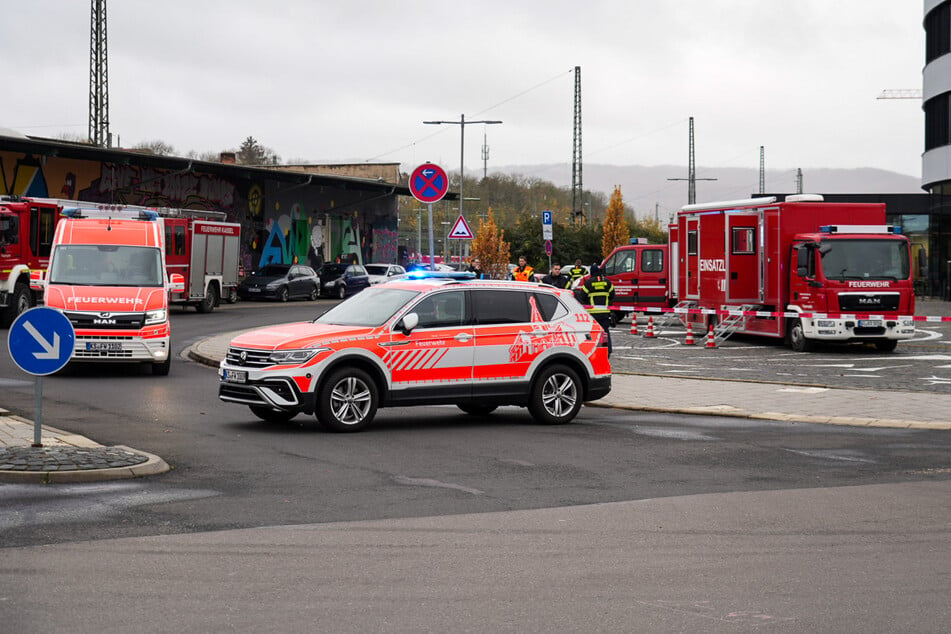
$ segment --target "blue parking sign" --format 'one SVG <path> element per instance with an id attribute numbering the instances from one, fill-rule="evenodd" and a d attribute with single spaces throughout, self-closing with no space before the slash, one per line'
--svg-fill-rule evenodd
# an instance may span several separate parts
<path id="1" fill-rule="evenodd" d="M 35 376 L 43 376 L 55 373 L 64 367 L 71 358 L 75 340 L 75 333 L 72 325 L 66 316 L 58 310 L 45 307 L 36 307 L 22 313 L 11 326 L 8 335 L 8 345 L 12 360 L 24 371 Z"/>

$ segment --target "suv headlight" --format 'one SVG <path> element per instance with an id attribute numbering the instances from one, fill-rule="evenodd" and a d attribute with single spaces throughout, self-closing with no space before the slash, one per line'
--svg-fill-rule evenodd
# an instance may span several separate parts
<path id="1" fill-rule="evenodd" d="M 270 363 L 278 365 L 295 364 L 301 364 L 306 362 L 321 352 L 329 351 L 331 348 L 312 348 L 308 349 L 284 350 L 272 352 L 268 359 Z"/>
<path id="2" fill-rule="evenodd" d="M 145 315 L 145 325 L 150 325 L 164 323 L 167 319 L 167 309 L 158 309 L 156 310 L 147 311 Z"/>

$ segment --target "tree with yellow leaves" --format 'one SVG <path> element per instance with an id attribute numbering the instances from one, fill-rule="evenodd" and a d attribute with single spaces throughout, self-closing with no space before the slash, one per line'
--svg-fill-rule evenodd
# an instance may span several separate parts
<path id="1" fill-rule="evenodd" d="M 620 186 L 615 186 L 607 209 L 605 213 L 605 219 L 603 227 L 602 248 L 602 257 L 606 257 L 618 246 L 629 244 L 630 238 L 630 233 L 625 216 L 625 208 Z"/>
<path id="2" fill-rule="evenodd" d="M 480 220 L 479 228 L 471 244 L 471 253 L 473 258 L 481 259 L 482 270 L 493 279 L 505 279 L 508 274 L 508 264 L 510 260 L 510 244 L 504 240 L 504 230 L 500 230 L 496 224 L 491 207 L 486 220 Z"/>

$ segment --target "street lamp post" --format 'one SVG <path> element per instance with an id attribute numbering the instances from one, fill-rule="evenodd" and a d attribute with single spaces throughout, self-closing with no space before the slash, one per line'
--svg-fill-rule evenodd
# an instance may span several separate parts
<path id="1" fill-rule="evenodd" d="M 463 199 L 464 163 L 464 135 L 465 125 L 470 124 L 500 124 L 504 122 L 497 120 L 489 120 L 467 121 L 465 119 L 464 114 L 460 114 L 460 121 L 425 121 L 422 123 L 430 125 L 451 124 L 459 125 L 461 134 L 460 149 L 460 161 L 459 206 L 460 217 L 463 214 Z"/>

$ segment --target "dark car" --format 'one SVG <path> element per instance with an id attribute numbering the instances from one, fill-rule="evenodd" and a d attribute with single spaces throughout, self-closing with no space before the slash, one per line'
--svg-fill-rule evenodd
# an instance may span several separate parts
<path id="1" fill-rule="evenodd" d="M 370 280 L 368 272 L 361 264 L 347 264 L 327 263 L 318 268 L 317 273 L 320 280 L 321 295 L 336 297 L 342 299 L 370 286 Z"/>
<path id="2" fill-rule="evenodd" d="M 277 264 L 269 264 L 242 281 L 238 288 L 238 295 L 243 299 L 275 299 L 281 301 L 297 298 L 316 300 L 320 293 L 320 280 L 312 267 L 301 265 Z"/>

